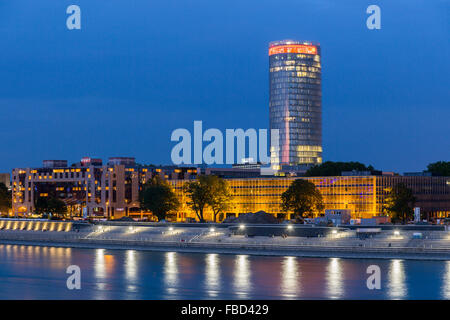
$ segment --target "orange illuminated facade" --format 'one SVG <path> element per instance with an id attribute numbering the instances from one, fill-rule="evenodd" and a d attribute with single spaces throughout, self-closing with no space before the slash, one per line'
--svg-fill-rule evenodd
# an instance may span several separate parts
<path id="1" fill-rule="evenodd" d="M 274 46 L 269 48 L 269 56 L 275 54 L 288 53 L 309 54 L 313 54 L 313 55 L 317 54 L 317 47 L 313 45 L 300 45 L 295 44 L 291 45 L 286 45 Z"/>
<path id="2" fill-rule="evenodd" d="M 297 179 L 304 179 L 313 183 L 323 196 L 324 210 L 350 210 L 353 219 L 368 218 L 386 215 L 383 209 L 386 198 L 391 187 L 398 183 L 404 183 L 413 190 L 416 201 L 416 206 L 421 208 L 421 212 L 429 218 L 444 218 L 450 216 L 450 177 L 415 177 L 393 176 L 331 176 L 329 177 L 287 177 L 227 179 L 233 195 L 233 201 L 230 209 L 222 215 L 220 221 L 229 216 L 237 216 L 244 213 L 263 211 L 271 214 L 280 219 L 290 219 L 292 214 L 284 212 L 281 207 L 281 194 L 286 191 L 292 182 Z M 184 180 L 169 180 L 181 203 L 181 207 L 177 216 L 177 221 L 186 221 L 186 219 L 195 219 L 196 215 L 188 206 L 189 199 L 183 190 L 183 185 L 188 181 Z M 207 207 L 204 212 L 206 220 L 212 221 L 212 213 Z M 315 217 L 322 215 L 324 211 L 315 213 Z"/>
<path id="3" fill-rule="evenodd" d="M 378 215 L 377 208 L 375 187 L 376 185 L 376 177 L 372 176 L 367 176 L 363 177 L 327 177 L 301 178 L 313 182 L 323 197 L 325 209 L 346 209 L 351 211 L 354 218 L 369 218 Z M 300 178 L 296 177 L 278 177 L 276 178 L 257 178 L 235 179 L 227 179 L 233 195 L 233 200 L 230 210 L 222 217 L 231 216 L 237 216 L 242 213 L 264 211 L 271 214 L 280 219 L 290 219 L 292 214 L 283 212 L 281 205 L 281 194 L 286 191 L 293 181 Z M 195 218 L 195 212 L 192 211 L 187 204 L 189 200 L 183 190 L 183 185 L 187 182 L 182 180 L 172 180 L 171 183 L 182 205 L 179 211 L 183 212 L 177 219 L 184 218 Z M 212 214 L 208 208 L 205 209 L 205 218 L 212 221 Z M 317 212 L 315 216 L 325 213 L 323 212 Z"/>

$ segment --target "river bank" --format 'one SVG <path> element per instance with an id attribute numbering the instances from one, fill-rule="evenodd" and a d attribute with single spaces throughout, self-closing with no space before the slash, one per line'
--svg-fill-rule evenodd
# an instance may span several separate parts
<path id="1" fill-rule="evenodd" d="M 25 245 L 97 249 L 97 248 L 126 250 L 165 251 L 201 253 L 239 254 L 277 256 L 356 258 L 432 260 L 450 260 L 450 243 L 447 232 L 439 231 L 431 231 L 425 234 L 423 239 L 413 239 L 413 231 L 403 231 L 401 235 L 394 233 L 394 231 L 384 232 L 369 239 L 362 239 L 357 237 L 356 231 L 342 229 L 338 232 L 322 237 L 266 236 L 249 237 L 232 233 L 229 228 L 217 228 L 193 227 L 185 228 L 181 226 L 173 227 L 149 227 L 97 225 L 91 225 L 64 231 L 0 230 L 0 244 L 20 244 Z"/>
<path id="2" fill-rule="evenodd" d="M 270 248 L 266 246 L 259 248 L 243 245 L 238 248 L 226 247 L 212 247 L 203 245 L 197 246 L 191 244 L 185 246 L 165 245 L 141 245 L 137 243 L 130 244 L 120 243 L 115 243 L 103 241 L 95 243 L 91 241 L 66 242 L 40 241 L 6 240 L 1 240 L 0 244 L 21 245 L 89 249 L 137 250 L 145 251 L 168 252 L 205 253 L 228 254 L 240 254 L 266 256 L 288 256 L 318 258 L 339 258 L 362 259 L 394 259 L 417 260 L 444 261 L 450 260 L 450 252 L 435 250 L 407 250 L 384 250 L 364 248 L 320 247 L 288 247 Z"/>

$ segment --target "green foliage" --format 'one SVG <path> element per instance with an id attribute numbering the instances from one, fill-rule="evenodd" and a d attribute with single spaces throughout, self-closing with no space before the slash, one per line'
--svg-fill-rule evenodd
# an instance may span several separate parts
<path id="1" fill-rule="evenodd" d="M 217 217 L 219 213 L 223 214 L 227 210 L 230 208 L 232 196 L 229 186 L 227 181 L 216 176 L 211 176 L 208 180 L 210 187 L 209 189 L 211 193 L 207 202 L 213 212 L 213 216 L 214 222 L 217 222 Z"/>
<path id="2" fill-rule="evenodd" d="M 4 183 L 0 183 L 0 212 L 3 213 L 8 213 L 11 208 L 12 197 L 11 190 L 10 192 Z"/>
<path id="3" fill-rule="evenodd" d="M 354 170 L 359 171 L 371 171 L 375 169 L 371 165 L 367 166 L 361 163 L 357 162 L 336 162 L 328 161 L 318 165 L 316 165 L 310 168 L 305 174 L 305 176 L 340 176 L 342 171 L 350 171 Z"/>
<path id="4" fill-rule="evenodd" d="M 204 222 L 204 209 L 207 205 L 210 200 L 211 189 L 211 184 L 209 181 L 211 178 L 211 176 L 199 176 L 196 180 L 187 182 L 184 186 L 184 190 L 190 199 L 190 202 L 187 203 L 196 214 L 200 222 Z"/>
<path id="5" fill-rule="evenodd" d="M 392 221 L 401 221 L 404 223 L 413 218 L 415 213 L 413 212 L 414 206 L 416 200 L 411 189 L 407 187 L 404 183 L 397 183 L 392 189 L 386 198 L 385 203 L 383 208 L 391 217 Z"/>
<path id="6" fill-rule="evenodd" d="M 224 180 L 214 175 L 206 175 L 204 176 L 199 176 L 196 180 L 187 182 L 185 185 L 184 190 L 190 199 L 189 205 L 196 214 L 200 222 L 204 222 L 204 210 L 208 205 L 213 210 L 214 220 L 216 222 L 218 214 L 222 213 L 229 208 L 232 196 L 228 183 Z"/>
<path id="7" fill-rule="evenodd" d="M 61 200 L 57 198 L 53 197 L 38 197 L 36 201 L 35 202 L 35 209 L 36 213 L 41 214 L 46 214 L 50 213 L 53 215 L 64 216 L 67 212 L 67 207 L 65 203 Z"/>
<path id="8" fill-rule="evenodd" d="M 178 209 L 180 205 L 179 201 L 170 184 L 159 176 L 155 176 L 144 185 L 142 190 L 139 195 L 140 200 L 140 204 L 142 209 L 151 211 L 159 220 L 165 219 L 165 218 L 169 212 L 174 211 Z"/>
<path id="9" fill-rule="evenodd" d="M 440 162 L 430 163 L 427 167 L 428 171 L 432 173 L 433 176 L 450 176 L 450 162 L 442 161 L 438 161 Z"/>
<path id="10" fill-rule="evenodd" d="M 298 179 L 293 182 L 285 192 L 281 195 L 282 203 L 282 209 L 286 212 L 291 211 L 299 218 L 312 217 L 314 212 L 318 212 L 322 211 L 324 207 L 323 202 L 322 196 L 319 191 L 314 184 L 306 180 Z"/>

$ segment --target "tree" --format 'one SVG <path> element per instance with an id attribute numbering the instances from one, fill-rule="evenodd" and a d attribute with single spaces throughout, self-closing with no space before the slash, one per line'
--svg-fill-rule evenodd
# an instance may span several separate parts
<path id="1" fill-rule="evenodd" d="M 64 216 L 67 212 L 67 207 L 65 203 L 61 200 L 57 198 L 51 198 L 50 201 L 50 208 L 51 208 L 50 212 L 55 215 L 60 216 Z"/>
<path id="2" fill-rule="evenodd" d="M 367 166 L 358 162 L 336 162 L 328 161 L 319 165 L 315 165 L 306 171 L 305 176 L 340 176 L 343 171 L 350 171 L 354 170 L 359 171 L 371 171 L 375 169 L 371 165 Z"/>
<path id="3" fill-rule="evenodd" d="M 50 213 L 57 216 L 64 216 L 67 212 L 67 207 L 65 203 L 61 200 L 59 198 L 53 197 L 38 197 L 35 203 L 35 209 L 36 213 L 41 214 L 46 214 Z"/>
<path id="4" fill-rule="evenodd" d="M 140 205 L 142 209 L 151 211 L 158 219 L 159 221 L 165 218 L 169 212 L 179 209 L 180 203 L 177 197 L 169 183 L 157 175 L 147 182 L 143 187 L 139 195 L 140 201 Z"/>
<path id="5" fill-rule="evenodd" d="M 428 171 L 432 173 L 433 176 L 450 176 L 450 162 L 441 161 L 437 161 L 439 162 L 431 163 L 427 166 Z"/>
<path id="6" fill-rule="evenodd" d="M 293 182 L 285 192 L 281 195 L 282 203 L 282 208 L 284 212 L 293 211 L 297 218 L 303 219 L 306 215 L 312 217 L 315 212 L 322 211 L 324 207 L 322 195 L 312 182 L 302 179 L 298 179 Z"/>
<path id="7" fill-rule="evenodd" d="M 223 213 L 230 207 L 232 196 L 231 191 L 228 184 L 226 180 L 223 179 L 216 176 L 208 176 L 210 177 L 207 182 L 210 184 L 210 194 L 207 203 L 210 207 L 213 212 L 213 218 L 214 222 L 217 222 L 217 218 L 218 214 Z"/>
<path id="8" fill-rule="evenodd" d="M 191 208 L 196 214 L 200 222 L 204 222 L 204 210 L 205 208 L 211 200 L 211 187 L 212 185 L 211 180 L 213 176 L 206 175 L 208 176 L 198 176 L 197 180 L 187 182 L 184 186 L 184 191 L 188 196 L 190 198 L 190 202 L 188 204 Z"/>
<path id="9" fill-rule="evenodd" d="M 5 184 L 0 182 L 0 212 L 3 213 L 8 213 L 11 208 L 12 199 L 12 195 L 10 189 L 9 191 Z"/>
<path id="10" fill-rule="evenodd" d="M 48 199 L 45 197 L 38 197 L 35 202 L 35 212 L 38 214 L 43 214 L 48 213 Z"/>
<path id="11" fill-rule="evenodd" d="M 391 190 L 385 200 L 384 208 L 395 222 L 401 220 L 404 224 L 408 220 L 414 217 L 414 211 L 413 213 L 414 205 L 416 200 L 411 189 L 407 187 L 404 183 L 397 183 Z"/>

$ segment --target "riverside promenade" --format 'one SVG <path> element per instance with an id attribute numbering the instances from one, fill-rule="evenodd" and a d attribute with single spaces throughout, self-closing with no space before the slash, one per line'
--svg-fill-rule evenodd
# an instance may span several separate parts
<path id="1" fill-rule="evenodd" d="M 390 228 L 386 230 L 371 228 L 372 233 L 365 232 L 363 237 L 359 228 L 331 228 L 294 225 L 236 225 L 206 224 L 179 224 L 112 223 L 108 222 L 93 224 L 69 222 L 36 222 L 30 223 L 18 220 L 10 220 L 6 223 L 0 222 L 0 243 L 65 247 L 118 249 L 212 253 L 317 257 L 406 259 L 429 260 L 450 260 L 450 233 L 443 229 L 433 230 L 425 228 L 419 231 L 406 228 Z M 259 230 L 270 230 L 270 234 L 261 236 Z"/>

